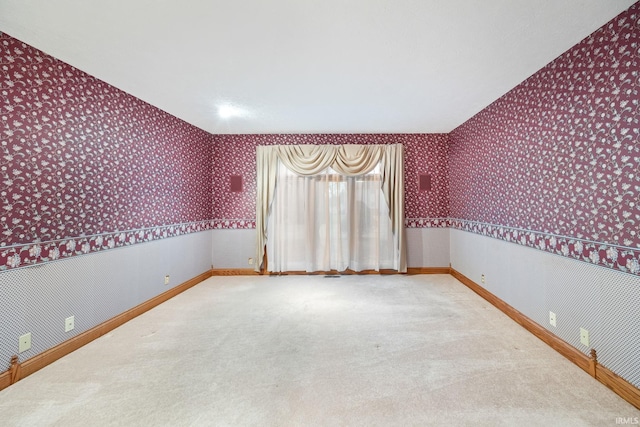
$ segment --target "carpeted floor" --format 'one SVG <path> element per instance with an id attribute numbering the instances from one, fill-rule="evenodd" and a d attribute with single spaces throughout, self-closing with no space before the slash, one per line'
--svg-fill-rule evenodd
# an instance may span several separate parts
<path id="1" fill-rule="evenodd" d="M 269 426 L 356 425 L 591 426 L 616 425 L 616 417 L 640 417 L 640 412 L 448 275 L 392 276 L 367 276 L 324 277 L 318 276 L 262 277 L 213 277 L 12 386 L 0 392 L 0 422 L 1 426 L 209 426 L 264 425 Z"/>

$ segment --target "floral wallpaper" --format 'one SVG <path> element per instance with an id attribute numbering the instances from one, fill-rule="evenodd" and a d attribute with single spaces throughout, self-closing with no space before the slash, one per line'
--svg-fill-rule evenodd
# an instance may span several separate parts
<path id="1" fill-rule="evenodd" d="M 0 32 L 0 270 L 209 229 L 255 229 L 255 146 L 278 144 L 403 144 L 405 148 L 406 227 L 453 227 L 634 274 L 640 274 L 640 3 L 631 7 L 449 134 L 424 134 L 211 135 Z M 431 191 L 418 190 L 419 174 L 431 175 Z M 243 192 L 230 192 L 230 178 L 242 175 Z"/>
<path id="2" fill-rule="evenodd" d="M 211 165 L 213 136 L 5 34 L 0 35 L 0 270 L 41 261 L 195 231 L 211 227 Z"/>
<path id="3" fill-rule="evenodd" d="M 640 231 L 640 4 L 637 3 L 552 62 L 451 133 L 449 158 L 452 226 L 534 246 L 540 249 L 632 273 L 639 274 Z"/>
<path id="4" fill-rule="evenodd" d="M 444 134 L 292 134 L 288 135 L 215 135 L 214 151 L 213 180 L 214 204 L 213 215 L 219 228 L 255 228 L 256 172 L 256 145 L 297 144 L 389 144 L 402 143 L 405 148 L 405 213 L 407 227 L 446 227 L 446 221 L 433 221 L 432 218 L 447 218 L 449 211 L 448 165 L 448 136 Z M 243 177 L 244 192 L 230 192 L 230 176 L 239 175 Z M 419 174 L 430 174 L 432 186 L 430 191 L 419 192 Z"/>

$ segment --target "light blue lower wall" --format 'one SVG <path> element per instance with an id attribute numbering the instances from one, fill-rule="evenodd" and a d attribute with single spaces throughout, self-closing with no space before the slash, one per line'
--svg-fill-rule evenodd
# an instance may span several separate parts
<path id="1" fill-rule="evenodd" d="M 255 258 L 255 249 L 256 229 L 215 229 L 211 231 L 212 238 L 211 242 L 212 248 L 212 259 L 211 263 L 214 269 L 242 269 L 253 268 L 255 267 L 247 262 L 249 258 Z"/>
<path id="2" fill-rule="evenodd" d="M 496 239 L 451 228 L 450 233 L 450 250 L 452 267 L 583 353 L 588 355 L 592 347 L 597 350 L 598 362 L 640 389 L 640 277 Z M 590 345 L 586 346 L 580 343 L 580 328 L 588 329 Z M 556 313 L 556 328 L 551 325 L 549 319 L 549 311 Z M 485 284 L 481 282 L 485 275 Z"/>
<path id="3" fill-rule="evenodd" d="M 32 333 L 32 348 L 18 355 L 22 362 L 89 329 L 210 269 L 211 265 L 211 231 L 204 231 L 95 253 L 23 268 L 0 272 L 0 371 L 7 370 L 12 355 L 18 354 L 18 337 L 28 332 Z M 75 315 L 75 328 L 69 332 L 64 332 L 64 319 Z M 171 276 L 169 285 L 164 284 L 165 275 Z"/>
<path id="4" fill-rule="evenodd" d="M 450 232 L 449 228 L 406 228 L 407 248 L 407 261 L 408 267 L 448 267 L 450 262 Z"/>

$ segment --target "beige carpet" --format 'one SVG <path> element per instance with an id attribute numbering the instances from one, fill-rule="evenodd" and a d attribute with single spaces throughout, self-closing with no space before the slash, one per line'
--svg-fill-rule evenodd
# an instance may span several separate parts
<path id="1" fill-rule="evenodd" d="M 583 372 L 447 274 L 414 276 L 348 276 L 332 279 L 319 276 L 261 277 L 214 277 L 16 384 L 0 392 L 0 422 L 1 426 L 236 426 L 385 425 L 588 426 L 616 425 L 616 417 L 640 417 L 640 412 Z"/>

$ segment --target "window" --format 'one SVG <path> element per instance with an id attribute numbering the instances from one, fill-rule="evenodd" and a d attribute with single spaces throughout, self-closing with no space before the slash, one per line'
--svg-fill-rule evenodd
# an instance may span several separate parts
<path id="1" fill-rule="evenodd" d="M 278 162 L 275 192 L 267 227 L 268 272 L 298 271 L 361 270 L 394 268 L 394 244 L 388 207 L 381 189 L 382 179 L 380 163 L 368 174 L 348 177 L 340 174 L 329 168 L 315 176 L 300 176 L 289 170 L 282 162 Z"/>

